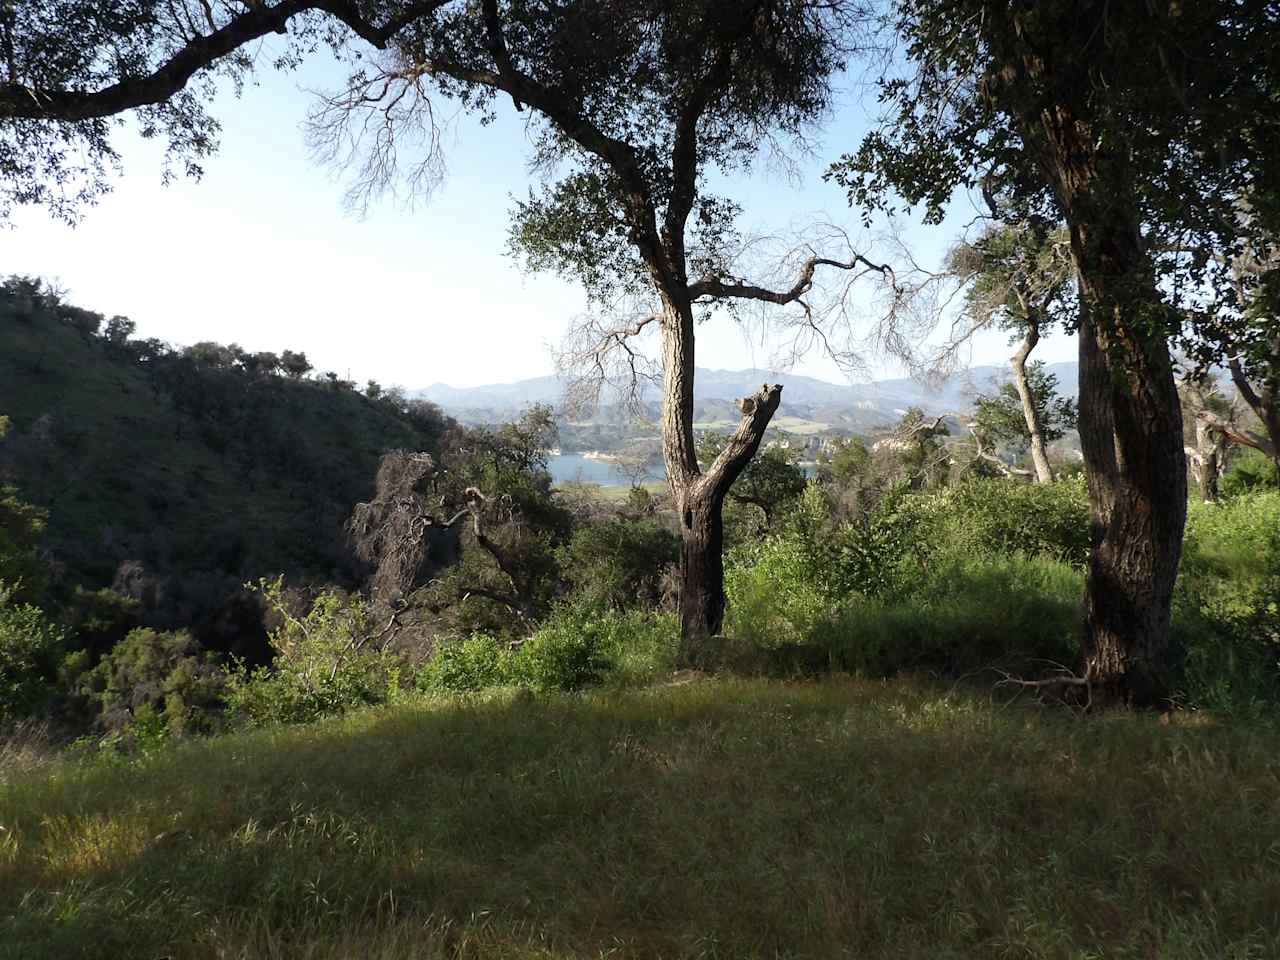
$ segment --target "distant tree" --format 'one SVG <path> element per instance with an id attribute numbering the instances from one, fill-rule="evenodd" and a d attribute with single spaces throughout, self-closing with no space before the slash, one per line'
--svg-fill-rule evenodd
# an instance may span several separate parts
<path id="1" fill-rule="evenodd" d="M 367 381 L 364 393 L 367 398 L 371 400 L 376 400 L 383 394 L 383 387 L 376 381 L 371 379 Z"/>
<path id="2" fill-rule="evenodd" d="M 569 516 L 553 499 L 544 449 L 554 440 L 554 420 L 548 407 L 534 407 L 516 422 L 494 429 L 460 430 L 446 444 L 442 457 L 400 451 L 385 455 L 379 469 L 374 500 L 357 505 L 347 528 L 359 556 L 374 567 L 370 593 L 377 604 L 393 611 L 423 610 L 448 619 L 462 629 L 485 629 L 501 634 L 528 632 L 548 608 L 559 582 L 555 550 L 569 535 Z M 461 557 L 425 583 L 432 531 L 457 531 L 461 539 Z"/>
<path id="3" fill-rule="evenodd" d="M 70 326 L 85 340 L 89 341 L 98 334 L 104 320 L 102 314 L 71 305 L 63 305 L 59 310 L 59 318 Z"/>
<path id="4" fill-rule="evenodd" d="M 281 368 L 286 375 L 294 379 L 299 379 L 303 377 L 314 369 L 312 365 L 307 359 L 305 352 L 296 352 L 289 350 L 284 350 L 281 355 Z"/>
<path id="5" fill-rule="evenodd" d="M 128 343 L 136 331 L 136 323 L 127 317 L 120 315 L 114 315 L 106 323 L 103 333 L 104 339 L 111 345 L 121 347 Z"/>
<path id="6" fill-rule="evenodd" d="M 215 369 L 226 369 L 234 366 L 238 355 L 244 353 L 238 345 L 233 344 L 229 346 L 210 341 L 202 341 L 183 348 L 182 353 L 184 358 L 198 365 Z"/>
<path id="7" fill-rule="evenodd" d="M 240 364 L 251 376 L 270 376 L 278 372 L 281 366 L 281 358 L 276 353 L 268 351 L 252 352 L 244 352 L 239 359 Z"/>
<path id="8" fill-rule="evenodd" d="M 1219 479 L 1228 467 L 1227 459 L 1236 418 L 1233 404 L 1221 394 L 1215 381 L 1210 376 L 1193 374 L 1184 378 L 1180 384 L 1184 420 L 1190 434 L 1186 448 L 1186 454 L 1203 501 L 1216 503 L 1219 498 Z"/>
<path id="9" fill-rule="evenodd" d="M 904 413 L 901 419 L 888 436 L 876 441 L 871 448 L 873 454 L 890 458 L 897 463 L 902 477 L 910 489 L 922 489 L 944 486 L 949 476 L 950 453 L 940 438 L 951 434 L 942 417 L 928 418 L 920 407 L 910 407 Z"/>
<path id="10" fill-rule="evenodd" d="M 1027 366 L 1029 357 L 1043 335 L 1055 326 L 1070 328 L 1075 323 L 1074 269 L 1067 232 L 1027 224 L 990 226 L 976 241 L 959 244 L 948 255 L 948 270 L 965 284 L 964 312 L 969 324 L 964 336 L 993 325 L 1011 332 L 1018 346 L 1010 361 L 1013 374 L 1012 390 L 1025 425 L 1021 428 L 1032 456 L 1037 483 L 1051 483 L 1054 475 L 1046 451 L 1052 429 L 1042 418 L 1047 411 L 1039 400 Z"/>
<path id="11" fill-rule="evenodd" d="M 1046 371 L 1043 361 L 1038 361 L 1024 368 L 1021 384 L 1004 383 L 994 395 L 980 395 L 975 398 L 975 415 L 971 426 L 980 456 L 990 460 L 990 447 L 1005 445 L 1022 452 L 1040 442 L 1041 456 L 1036 461 L 1036 478 L 1040 482 L 1052 481 L 1052 471 L 1044 472 L 1040 465 L 1049 466 L 1045 446 L 1059 439 L 1076 426 L 1077 412 L 1074 400 L 1057 396 L 1057 376 Z M 1026 415 L 1029 404 L 1031 416 Z"/>

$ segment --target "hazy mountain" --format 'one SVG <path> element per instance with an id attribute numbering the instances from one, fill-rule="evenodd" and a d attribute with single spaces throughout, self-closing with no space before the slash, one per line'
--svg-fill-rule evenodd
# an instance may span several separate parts
<path id="1" fill-rule="evenodd" d="M 698 368 L 695 380 L 695 400 L 709 408 L 731 409 L 721 403 L 754 393 L 762 383 L 781 383 L 784 387 L 781 414 L 828 422 L 845 421 L 854 426 L 870 427 L 897 420 L 906 408 L 917 405 L 930 414 L 969 409 L 976 394 L 995 390 L 994 383 L 1009 378 L 1008 366 L 983 365 L 958 373 L 936 389 L 912 378 L 898 378 L 858 384 L 834 383 L 806 376 L 755 369 L 733 371 Z M 513 382 L 458 389 L 439 382 L 414 393 L 437 404 L 451 414 L 467 422 L 493 422 L 505 420 L 532 403 L 559 403 L 563 384 L 554 375 Z M 1078 365 L 1074 362 L 1049 364 L 1047 369 L 1058 376 L 1060 394 L 1073 398 L 1077 393 Z M 646 390 L 645 401 L 655 404 L 660 400 L 656 387 Z M 601 419 L 610 419 L 607 410 Z"/>

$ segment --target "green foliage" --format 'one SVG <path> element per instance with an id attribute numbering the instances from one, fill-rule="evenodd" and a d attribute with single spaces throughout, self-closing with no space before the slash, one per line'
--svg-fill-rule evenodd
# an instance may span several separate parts
<path id="1" fill-rule="evenodd" d="M 425 691 L 454 693 L 469 692 L 507 684 L 512 681 L 511 650 L 494 637 L 483 634 L 473 634 L 466 638 L 446 640 L 439 643 L 432 657 L 423 664 L 416 677 L 417 688 Z"/>
<path id="2" fill-rule="evenodd" d="M 15 514 L 12 490 L 0 492 L 0 570 L 10 570 L 13 518 L 17 516 L 24 570 L 28 569 L 33 526 L 45 522 L 40 546 L 55 554 L 63 568 L 60 590 L 78 584 L 90 592 L 114 585 L 123 564 L 142 572 L 145 581 L 165 587 L 147 591 L 139 615 L 155 625 L 188 624 L 205 647 L 257 657 L 267 654 L 262 629 L 237 613 L 244 580 L 285 572 L 293 579 L 354 585 L 355 573 L 341 525 L 355 503 L 367 498 L 380 458 L 389 449 L 436 451 L 449 423 L 434 405 L 384 393 L 375 400 L 353 393 L 335 393 L 310 380 L 264 373 L 254 354 L 219 367 L 195 362 L 163 344 L 81 337 L 57 317 L 57 299 L 39 284 L 14 281 L 0 286 L 0 379 L 12 428 L 0 445 L 0 476 L 13 479 L 30 507 Z M 26 303 L 36 304 L 27 323 L 8 321 Z M 34 595 L 40 577 L 23 572 L 24 587 Z M 56 492 L 56 509 L 42 519 Z"/>
<path id="3" fill-rule="evenodd" d="M 975 398 L 976 414 L 973 429 L 994 444 L 1008 444 L 1020 451 L 1028 448 L 1031 438 L 1020 397 L 1014 384 L 1005 382 L 994 396 L 980 395 Z M 1028 365 L 1026 370 L 1028 385 L 1044 441 L 1050 443 L 1059 439 L 1076 426 L 1077 414 L 1075 400 L 1057 396 L 1057 376 L 1046 371 L 1043 362 L 1037 361 Z"/>
<path id="4" fill-rule="evenodd" d="M 49 621 L 43 611 L 33 605 L 16 601 L 13 588 L 0 581 L 0 724 L 6 724 L 36 711 L 49 699 L 56 674 L 57 663 L 64 649 L 66 638 L 64 631 Z"/>
<path id="5" fill-rule="evenodd" d="M 105 732 L 143 741 L 173 735 L 212 733 L 217 727 L 227 680 L 213 653 L 202 649 L 187 631 L 162 632 L 149 628 L 135 628 L 80 680 L 80 692 L 87 696 L 98 713 L 98 724 Z"/>
<path id="6" fill-rule="evenodd" d="M 1175 605 L 1175 628 L 1185 656 L 1183 698 L 1188 705 L 1241 716 L 1269 716 L 1280 702 L 1280 493 L 1268 492 L 1242 495 L 1221 504 L 1191 504 Z"/>
<path id="7" fill-rule="evenodd" d="M 398 667 L 394 657 L 382 644 L 367 604 L 357 596 L 345 596 L 331 589 L 317 595 L 306 614 L 295 616 L 284 593 L 282 577 L 272 581 L 262 580 L 254 587 L 282 623 L 268 634 L 274 657 L 270 666 L 251 670 L 241 664 L 228 674 L 227 705 L 233 720 L 256 725 L 308 722 L 324 716 L 339 714 L 358 706 L 384 702 L 398 682 Z"/>
<path id="8" fill-rule="evenodd" d="M 574 691 L 604 683 L 617 687 L 647 684 L 672 671 L 677 649 L 678 625 L 674 614 L 662 614 L 640 609 L 615 610 L 580 601 L 559 606 L 534 634 L 515 646 L 484 634 L 444 640 L 416 675 L 419 689 L 435 692 L 470 692 L 497 686 L 522 686 L 541 691 Z"/>
<path id="9" fill-rule="evenodd" d="M 610 667 L 607 621 L 596 618 L 589 612 L 569 610 L 552 617 L 521 645 L 513 666 L 516 675 L 532 688 L 542 691 L 574 691 L 602 683 Z"/>
<path id="10" fill-rule="evenodd" d="M 636 606 L 655 606 L 662 598 L 661 580 L 668 568 L 679 560 L 680 546 L 678 537 L 659 519 L 619 516 L 609 519 L 580 526 L 557 554 L 562 575 L 570 582 L 574 596 L 584 601 L 618 609 Z"/>
<path id="11" fill-rule="evenodd" d="M 1280 477 L 1273 461 L 1260 451 L 1250 448 L 1244 448 L 1234 452 L 1228 469 L 1221 478 L 1219 484 L 1219 493 L 1225 497 L 1235 497 L 1250 492 L 1280 487 Z"/>
<path id="12" fill-rule="evenodd" d="M 763 515 L 765 528 L 772 526 L 780 513 L 804 491 L 806 482 L 804 471 L 799 465 L 800 453 L 784 436 L 778 442 L 770 444 L 759 450 L 730 488 L 727 498 L 732 502 L 757 508 Z M 707 430 L 698 439 L 697 456 L 704 469 L 710 466 L 728 444 L 729 435 Z"/>
<path id="13" fill-rule="evenodd" d="M 25 597 L 36 598 L 42 591 L 45 574 L 44 564 L 40 562 L 36 549 L 46 526 L 47 512 L 19 500 L 17 489 L 13 485 L 0 484 L 0 583 L 10 583 L 9 589 L 15 593 L 22 584 L 26 584 Z M 0 415 L 0 443 L 4 440 L 11 427 L 10 417 Z"/>

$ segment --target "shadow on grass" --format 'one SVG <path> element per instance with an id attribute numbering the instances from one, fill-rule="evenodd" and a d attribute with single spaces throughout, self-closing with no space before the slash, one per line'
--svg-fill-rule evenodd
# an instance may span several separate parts
<path id="1" fill-rule="evenodd" d="M 400 707 L 324 724 L 181 745 L 135 765 L 70 768 L 17 781 L 1 793 L 0 892 L 1 956 L 276 956 L 747 957 L 1194 956 L 1275 957 L 1280 946 L 1280 738 L 1263 729 L 1160 726 L 1147 718 L 1117 717 L 1083 722 L 912 685 L 832 681 L 818 684 L 711 682 L 632 693 L 528 702 L 508 696 Z"/>

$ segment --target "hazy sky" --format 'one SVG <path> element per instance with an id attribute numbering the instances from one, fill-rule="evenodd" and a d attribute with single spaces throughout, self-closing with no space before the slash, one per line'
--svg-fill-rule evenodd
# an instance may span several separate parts
<path id="1" fill-rule="evenodd" d="M 126 166 L 113 191 L 73 229 L 52 220 L 41 210 L 18 210 L 11 229 L 0 231 L 0 273 L 34 274 L 59 281 L 79 306 L 135 319 L 139 335 L 182 344 L 211 339 L 259 350 L 302 349 L 321 370 L 415 388 L 439 381 L 458 386 L 510 381 L 552 372 L 551 349 L 586 303 L 580 288 L 549 275 L 526 275 L 505 254 L 510 199 L 527 191 L 525 119 L 501 102 L 499 122 L 486 127 L 460 117 L 448 139 L 448 178 L 429 200 L 409 209 L 385 199 L 362 220 L 343 211 L 343 184 L 309 158 L 301 129 L 313 89 L 333 88 L 343 77 L 337 65 L 319 60 L 293 74 L 277 74 L 267 65 L 238 102 L 229 92 L 213 108 L 223 125 L 220 149 L 199 182 L 181 178 L 163 187 L 159 146 L 122 129 L 118 141 Z M 827 163 L 857 142 L 866 108 L 849 92 L 812 160 L 801 164 L 799 185 L 766 171 L 732 185 L 732 194 L 746 207 L 745 225 L 752 230 L 779 230 L 817 217 L 852 226 L 858 222 L 841 189 L 820 180 Z M 772 366 L 777 348 L 739 330 L 726 318 L 698 329 L 698 365 L 724 369 Z M 967 218 L 960 210 L 951 225 L 909 232 L 924 259 L 936 259 Z M 974 363 L 1002 363 L 1010 352 L 1002 334 L 978 340 Z M 835 365 L 815 354 L 792 369 L 834 381 L 843 379 Z M 1073 343 L 1059 337 L 1042 344 L 1037 355 L 1047 360 L 1071 359 Z M 897 375 L 897 368 L 871 358 L 875 375 Z"/>

